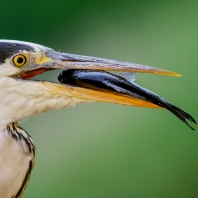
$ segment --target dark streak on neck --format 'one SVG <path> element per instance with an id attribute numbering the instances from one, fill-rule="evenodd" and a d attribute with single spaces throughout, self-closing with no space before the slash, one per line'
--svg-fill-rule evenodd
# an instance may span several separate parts
<path id="1" fill-rule="evenodd" d="M 13 197 L 16 198 L 20 198 L 26 187 L 29 179 L 30 177 L 31 172 L 33 165 L 31 159 L 29 162 L 29 167 L 27 171 L 21 186 L 19 190 L 15 196 Z"/>

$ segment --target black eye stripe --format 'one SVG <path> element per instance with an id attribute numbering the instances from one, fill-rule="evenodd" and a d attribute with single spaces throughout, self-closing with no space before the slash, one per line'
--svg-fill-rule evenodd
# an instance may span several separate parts
<path id="1" fill-rule="evenodd" d="M 0 42 L 0 63 L 5 63 L 5 60 L 11 57 L 15 54 L 20 53 L 20 51 L 24 51 L 22 50 L 29 51 L 35 51 L 34 48 L 28 45 L 24 44 L 14 43 L 4 42 Z"/>

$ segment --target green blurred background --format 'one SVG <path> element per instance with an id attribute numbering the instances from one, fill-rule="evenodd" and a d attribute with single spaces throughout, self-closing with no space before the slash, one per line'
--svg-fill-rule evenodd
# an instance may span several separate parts
<path id="1" fill-rule="evenodd" d="M 164 110 L 148 109 L 110 104 L 97 103 L 99 104 L 87 104 L 57 111 L 52 111 L 30 119 L 20 124 L 32 135 L 37 146 L 36 157 L 36 166 L 32 173 L 31 179 L 23 197 L 28 198 L 42 197 L 95 198 L 132 198 L 198 198 L 198 129 L 194 132 L 169 112 Z M 13 1 L 0 1 L 0 38 L 34 42 L 48 46 L 57 50 L 61 49 L 66 52 L 134 62 L 149 65 L 174 71 L 183 74 L 182 78 L 143 74 L 137 74 L 137 83 L 163 96 L 174 104 L 184 109 L 198 121 L 197 99 L 198 95 L 197 87 L 198 57 L 198 1 L 178 1 L 174 0 L 160 1 L 107 1 L 103 0 L 97 1 L 64 0 L 28 1 L 21 0 Z M 37 79 L 46 79 L 56 81 L 58 72 L 53 71 L 42 75 Z"/>

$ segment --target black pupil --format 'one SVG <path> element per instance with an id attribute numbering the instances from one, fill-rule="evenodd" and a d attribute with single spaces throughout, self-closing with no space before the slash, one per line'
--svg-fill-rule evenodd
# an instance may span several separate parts
<path id="1" fill-rule="evenodd" d="M 18 63 L 20 64 L 24 62 L 24 59 L 21 57 L 20 56 L 17 60 Z"/>

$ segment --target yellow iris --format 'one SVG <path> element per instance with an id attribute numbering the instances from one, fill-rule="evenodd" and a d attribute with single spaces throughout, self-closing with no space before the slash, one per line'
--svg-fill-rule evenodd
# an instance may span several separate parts
<path id="1" fill-rule="evenodd" d="M 26 56 L 22 54 L 19 54 L 13 57 L 13 62 L 15 66 L 20 67 L 24 66 L 27 61 Z"/>

